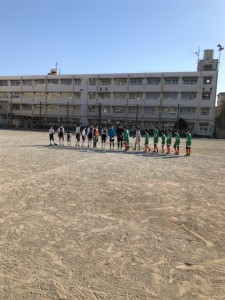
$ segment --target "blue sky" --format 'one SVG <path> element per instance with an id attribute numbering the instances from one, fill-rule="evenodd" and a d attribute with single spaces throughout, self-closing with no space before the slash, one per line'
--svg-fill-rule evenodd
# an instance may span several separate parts
<path id="1" fill-rule="evenodd" d="M 0 41 L 0 75 L 41 75 L 46 74 L 58 63 L 61 74 L 78 74 L 148 72 L 195 71 L 197 66 L 197 57 L 195 53 L 200 46 L 200 58 L 202 58 L 204 49 L 215 49 L 214 57 L 218 59 L 219 55 L 217 44 L 225 45 L 225 0 L 220 0 L 0 0 Z M 217 93 L 225 91 L 225 51 L 222 50 Z"/>

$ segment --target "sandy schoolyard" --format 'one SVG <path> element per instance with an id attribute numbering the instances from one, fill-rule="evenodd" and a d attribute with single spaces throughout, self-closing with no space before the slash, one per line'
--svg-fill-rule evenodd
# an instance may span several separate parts
<path id="1" fill-rule="evenodd" d="M 106 149 L 85 149 L 75 148 L 74 135 L 72 147 L 48 146 L 48 133 L 22 131 L 0 130 L 0 300 L 40 300 L 44 299 L 77 300 L 138 300 L 158 299 L 162 300 L 225 299 L 225 140 L 201 139 L 193 139 L 192 155 L 185 158 L 185 142 L 182 138 L 180 156 L 171 156 L 133 151 L 126 152 Z"/>

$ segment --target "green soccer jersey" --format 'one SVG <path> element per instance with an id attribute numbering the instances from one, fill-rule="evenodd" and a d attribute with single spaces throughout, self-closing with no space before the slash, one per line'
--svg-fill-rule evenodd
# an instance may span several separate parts
<path id="1" fill-rule="evenodd" d="M 155 130 L 154 133 L 154 144 L 157 144 L 158 142 L 159 133 L 158 130 Z"/>
<path id="2" fill-rule="evenodd" d="M 145 135 L 145 145 L 148 145 L 149 143 L 149 134 L 147 132 Z"/>
<path id="3" fill-rule="evenodd" d="M 187 133 L 186 140 L 186 147 L 191 147 L 192 141 L 192 137 L 191 133 Z"/>
<path id="4" fill-rule="evenodd" d="M 172 135 L 169 131 L 169 133 L 167 133 L 166 139 L 166 143 L 167 145 L 171 145 L 172 141 Z"/>
<path id="5" fill-rule="evenodd" d="M 124 139 L 124 143 L 125 142 L 129 143 L 129 131 L 127 130 L 125 130 L 123 134 Z"/>
<path id="6" fill-rule="evenodd" d="M 162 145 L 166 145 L 165 144 L 166 137 L 164 133 L 163 132 L 161 137 L 162 141 Z"/>
<path id="7" fill-rule="evenodd" d="M 175 136 L 175 141 L 174 146 L 179 146 L 180 142 L 180 137 L 179 133 L 176 133 Z"/>

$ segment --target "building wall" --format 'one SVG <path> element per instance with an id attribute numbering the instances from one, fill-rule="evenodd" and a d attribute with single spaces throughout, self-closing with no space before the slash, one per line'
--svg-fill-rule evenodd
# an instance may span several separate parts
<path id="1" fill-rule="evenodd" d="M 104 124 L 122 124 L 134 128 L 137 124 L 143 129 L 152 127 L 156 125 L 173 127 L 179 117 L 186 120 L 195 134 L 211 136 L 213 134 L 217 80 L 218 73 L 217 69 L 218 61 L 213 59 L 208 52 L 198 64 L 198 71 L 194 72 L 139 73 L 119 74 L 90 74 L 62 75 L 54 74 L 39 76 L 0 76 L 0 101 L 8 101 L 8 121 L 16 127 L 32 128 L 63 123 L 70 126 L 77 123 L 84 125 L 100 122 Z"/>

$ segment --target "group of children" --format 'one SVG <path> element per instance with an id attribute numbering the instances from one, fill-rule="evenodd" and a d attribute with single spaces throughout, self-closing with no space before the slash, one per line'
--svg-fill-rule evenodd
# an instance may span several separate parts
<path id="1" fill-rule="evenodd" d="M 84 143 L 87 139 L 87 147 L 91 147 L 96 148 L 100 136 L 101 138 L 101 147 L 105 149 L 107 140 L 109 140 L 110 149 L 114 149 L 115 143 L 115 138 L 117 138 L 117 149 L 123 149 L 124 145 L 124 151 L 128 151 L 130 147 L 129 148 L 130 134 L 128 129 L 125 125 L 124 129 L 121 124 L 115 129 L 111 124 L 110 128 L 103 127 L 100 133 L 97 123 L 95 126 L 91 125 L 87 127 L 82 128 L 78 123 L 75 131 L 76 147 L 84 147 Z M 170 128 L 160 132 L 161 136 L 161 153 L 165 153 L 165 149 L 167 151 L 166 154 L 171 154 L 172 134 Z M 64 145 L 64 136 L 66 135 L 67 146 L 71 146 L 72 138 L 72 134 L 69 130 L 66 134 L 63 125 L 60 125 L 57 131 L 59 141 L 59 145 Z M 156 126 L 154 129 L 153 142 L 154 146 L 153 153 L 158 153 L 159 151 L 158 147 L 159 139 L 159 128 Z M 136 132 L 134 136 L 135 140 L 135 146 L 132 150 L 140 150 L 141 138 L 141 132 L 139 127 L 136 127 Z M 186 154 L 188 157 L 191 153 L 192 138 L 191 134 L 187 129 L 186 134 Z M 179 150 L 180 144 L 180 136 L 177 129 L 175 131 L 174 152 L 175 156 L 180 154 Z M 150 152 L 151 150 L 149 143 L 150 139 L 149 134 L 147 128 L 144 132 L 144 140 L 145 152 Z M 53 127 L 50 127 L 49 132 L 50 145 L 57 145 L 54 140 L 54 135 L 55 133 Z"/>
<path id="2" fill-rule="evenodd" d="M 161 153 L 165 153 L 165 145 L 167 150 L 166 154 L 171 154 L 172 136 L 172 134 L 171 129 L 166 129 L 165 131 L 161 130 Z M 180 153 L 180 136 L 178 130 L 175 130 L 175 140 L 173 145 L 174 149 L 174 155 L 179 155 Z M 186 131 L 186 156 L 190 156 L 191 153 L 192 137 L 191 133 L 187 130 Z M 154 132 L 153 141 L 154 147 L 153 152 L 154 152 L 158 153 L 159 151 L 158 147 L 159 139 L 159 129 L 156 125 Z M 147 130 L 145 130 L 145 152 L 150 152 L 151 150 L 149 146 L 149 135 Z M 136 127 L 136 132 L 138 132 L 140 128 Z M 139 132 L 138 134 L 138 140 L 139 138 Z M 137 135 L 136 138 L 137 140 Z"/>

